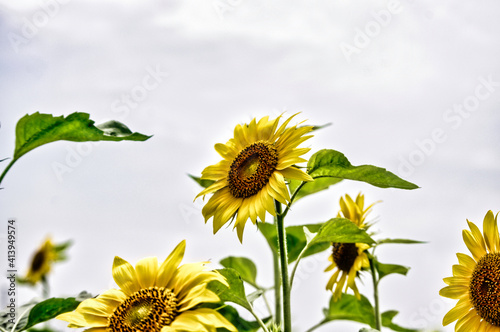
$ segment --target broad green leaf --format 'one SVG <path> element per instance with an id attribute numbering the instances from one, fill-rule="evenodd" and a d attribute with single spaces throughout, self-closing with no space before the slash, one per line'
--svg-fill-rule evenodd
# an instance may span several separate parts
<path id="1" fill-rule="evenodd" d="M 256 283 L 257 268 L 253 262 L 253 261 L 247 258 L 241 257 L 230 256 L 220 260 L 220 264 L 226 268 L 232 268 L 236 270 L 239 274 L 242 279 L 250 284 L 259 288 Z"/>
<path id="2" fill-rule="evenodd" d="M 427 243 L 424 241 L 420 241 L 408 239 L 383 239 L 378 241 L 377 240 L 377 244 L 384 244 L 388 243 L 397 244 L 420 244 Z"/>
<path id="3" fill-rule="evenodd" d="M 18 321 L 15 331 L 19 331 L 23 330 L 27 323 L 28 319 L 28 312 L 39 302 L 36 300 L 32 300 L 27 303 L 21 305 L 17 305 L 15 314 L 11 312 L 9 307 L 5 306 L 0 312 L 0 328 L 7 331 L 12 331 L 15 322 Z"/>
<path id="4" fill-rule="evenodd" d="M 328 221 L 321 227 L 316 235 L 311 242 L 311 246 L 313 244 L 326 242 L 353 243 L 364 243 L 371 244 L 376 242 L 364 231 L 351 221 L 344 218 L 333 218 Z"/>
<path id="5" fill-rule="evenodd" d="M 375 268 L 377 269 L 379 277 L 379 280 L 388 275 L 394 273 L 404 275 L 405 275 L 405 277 L 409 270 L 409 267 L 401 266 L 403 265 L 391 264 L 386 264 L 375 261 Z"/>
<path id="6" fill-rule="evenodd" d="M 54 318 L 58 315 L 67 312 L 75 310 L 80 303 L 80 301 L 78 301 L 73 297 L 71 298 L 51 298 L 41 302 L 37 304 L 33 307 L 29 313 L 27 325 L 23 329 L 27 329 L 39 323 L 47 321 Z"/>
<path id="7" fill-rule="evenodd" d="M 392 321 L 394 317 L 398 314 L 398 311 L 390 310 L 392 311 L 387 311 L 381 314 L 382 322 L 382 326 L 384 326 L 398 332 L 415 332 L 419 331 L 415 329 L 405 328 L 395 324 Z"/>
<path id="8" fill-rule="evenodd" d="M 329 308 L 324 310 L 325 317 L 323 322 L 327 322 L 335 320 L 349 320 L 358 322 L 364 324 L 366 324 L 373 328 L 375 327 L 375 323 L 374 310 L 369 300 L 365 296 L 361 295 L 361 299 L 359 301 L 354 295 L 346 294 L 342 294 L 341 298 L 337 301 L 333 301 L 333 296 L 330 301 Z"/>
<path id="9" fill-rule="evenodd" d="M 239 275 L 237 271 L 231 268 L 226 268 L 217 270 L 219 272 L 225 277 L 229 287 L 227 287 L 223 284 L 218 281 L 213 281 L 208 284 L 207 288 L 213 292 L 218 295 L 221 301 L 226 302 L 226 301 L 235 303 L 250 311 L 251 311 L 251 306 L 246 296 L 243 281 Z"/>
<path id="10" fill-rule="evenodd" d="M 201 186 L 201 187 L 206 188 L 213 184 L 216 181 L 212 180 L 202 179 L 199 177 L 189 174 L 187 175 Z"/>
<path id="11" fill-rule="evenodd" d="M 343 179 L 332 177 L 322 177 L 318 178 L 311 182 L 308 182 L 303 185 L 295 196 L 294 201 L 296 201 L 304 197 L 324 190 L 329 188 L 330 186 L 340 182 Z M 292 195 L 302 182 L 298 180 L 289 180 L 289 187 L 290 191 Z"/>
<path id="12" fill-rule="evenodd" d="M 309 232 L 317 233 L 323 224 L 314 224 L 286 227 L 288 259 L 289 263 L 294 262 L 307 244 L 306 236 L 304 233 L 304 227 L 306 227 Z M 258 223 L 259 229 L 265 237 L 271 247 L 276 251 L 278 250 L 278 244 L 276 227 L 274 224 L 266 223 Z M 310 246 L 305 252 L 302 257 L 306 257 L 323 251 L 330 247 L 330 243 L 317 243 Z"/>
<path id="13" fill-rule="evenodd" d="M 343 154 L 337 151 L 325 149 L 317 152 L 309 159 L 308 166 L 308 174 L 315 178 L 333 177 L 334 178 L 354 180 L 365 182 L 378 187 L 385 188 L 416 189 L 418 186 L 402 179 L 383 168 L 370 165 L 353 166 Z"/>
<path id="14" fill-rule="evenodd" d="M 60 140 L 64 140 L 77 142 L 96 141 L 120 141 L 124 140 L 135 141 L 144 141 L 152 137 L 137 133 L 133 133 L 124 125 L 118 122 L 110 122 L 103 124 L 103 129 L 99 129 L 99 126 L 94 126 L 94 121 L 89 119 L 89 114 L 85 113 L 72 113 L 66 117 L 62 116 L 56 117 L 50 114 L 40 114 L 38 112 L 30 115 L 26 115 L 19 120 L 16 127 L 16 142 L 14 156 L 15 161 L 28 152 L 42 145 Z"/>
<path id="15" fill-rule="evenodd" d="M 217 310 L 221 314 L 234 325 L 239 332 L 255 332 L 259 330 L 260 326 L 258 322 L 254 321 L 248 321 L 241 317 L 238 312 L 233 306 L 226 305 Z M 270 317 L 263 319 L 264 323 L 268 322 L 270 319 Z M 223 331 L 222 329 L 216 331 Z"/>

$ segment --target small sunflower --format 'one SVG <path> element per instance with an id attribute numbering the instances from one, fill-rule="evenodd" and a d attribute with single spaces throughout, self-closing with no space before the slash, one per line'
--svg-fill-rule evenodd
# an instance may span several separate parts
<path id="1" fill-rule="evenodd" d="M 449 298 L 458 299 L 458 303 L 444 316 L 443 321 L 444 326 L 456 321 L 455 331 L 460 332 L 478 331 L 500 332 L 500 240 L 497 222 L 497 217 L 489 210 L 483 220 L 483 234 L 475 224 L 467 220 L 470 230 L 463 230 L 463 239 L 472 256 L 457 252 L 458 264 L 453 266 L 453 276 L 442 279 L 448 285 L 440 290 L 440 295 Z"/>
<path id="2" fill-rule="evenodd" d="M 348 288 L 352 289 L 356 297 L 360 300 L 360 294 L 356 285 L 355 279 L 359 271 L 370 266 L 367 254 L 365 252 L 370 246 L 363 243 L 332 243 L 332 254 L 329 258 L 331 265 L 326 268 L 325 272 L 331 271 L 336 268 L 336 270 L 326 285 L 326 289 L 332 291 L 334 300 L 340 299 L 342 292 L 346 292 Z M 338 217 L 342 217 L 350 220 L 360 228 L 365 229 L 370 227 L 364 222 L 374 203 L 365 208 L 364 205 L 364 197 L 361 193 L 357 196 L 355 201 L 347 194 L 339 200 L 341 209 L 338 214 Z"/>
<path id="3" fill-rule="evenodd" d="M 58 315 L 58 319 L 70 322 L 68 326 L 74 328 L 89 327 L 91 332 L 133 332 L 137 331 L 160 332 L 177 332 L 200 331 L 212 332 L 219 328 L 225 328 L 230 331 L 238 332 L 235 327 L 214 309 L 198 307 L 203 303 L 213 303 L 221 301 L 217 295 L 207 289 L 207 284 L 211 281 L 216 280 L 227 285 L 225 278 L 217 272 L 204 270 L 204 263 L 192 263 L 179 266 L 183 257 L 185 249 L 185 241 L 182 241 L 160 266 L 156 257 L 150 257 L 140 260 L 135 267 L 119 257 L 115 257 L 112 270 L 113 277 L 120 289 L 110 289 L 97 297 L 83 301 L 75 311 Z"/>
<path id="4" fill-rule="evenodd" d="M 36 251 L 33 255 L 28 272 L 24 278 L 20 278 L 20 281 L 33 285 L 45 279 L 48 274 L 51 270 L 53 263 L 59 261 L 65 260 L 64 250 L 70 245 L 70 242 L 62 243 L 64 244 L 55 245 L 49 237 L 43 242 L 43 243 Z"/>
<path id="5" fill-rule="evenodd" d="M 242 241 L 245 224 L 249 218 L 255 225 L 258 217 L 264 223 L 266 211 L 275 216 L 274 200 L 278 201 L 283 204 L 290 202 L 290 194 L 284 178 L 305 181 L 313 181 L 312 177 L 293 165 L 307 161 L 300 157 L 309 151 L 309 148 L 297 148 L 300 144 L 313 136 L 303 136 L 313 129 L 313 126 L 287 127 L 295 114 L 278 127 L 281 116 L 273 120 L 266 116 L 258 121 L 254 118 L 249 124 L 237 125 L 234 131 L 234 137 L 225 144 L 217 143 L 214 148 L 221 156 L 223 160 L 216 164 L 205 168 L 202 173 L 201 179 L 214 180 L 213 184 L 199 193 L 195 199 L 210 193 L 214 193 L 202 210 L 206 222 L 213 217 L 213 225 L 214 235 L 224 224 L 235 218 L 235 227 L 239 238 Z"/>

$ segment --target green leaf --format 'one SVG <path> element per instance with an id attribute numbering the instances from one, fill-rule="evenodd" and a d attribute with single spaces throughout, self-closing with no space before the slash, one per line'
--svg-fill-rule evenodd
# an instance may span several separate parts
<path id="1" fill-rule="evenodd" d="M 225 277 L 229 287 L 226 286 L 218 281 L 213 281 L 208 284 L 207 288 L 213 292 L 218 295 L 221 301 L 226 302 L 226 301 L 235 303 L 250 311 L 251 311 L 251 306 L 246 296 L 243 282 L 237 271 L 231 268 L 226 268 L 217 270 L 220 273 Z"/>
<path id="2" fill-rule="evenodd" d="M 39 323 L 44 322 L 56 317 L 58 315 L 67 312 L 75 310 L 80 303 L 80 302 L 73 298 L 54 298 L 48 299 L 37 304 L 33 307 L 29 313 L 27 325 L 23 329 L 27 329 Z"/>
<path id="3" fill-rule="evenodd" d="M 216 181 L 212 180 L 202 179 L 199 177 L 189 174 L 188 175 L 189 177 L 198 183 L 201 187 L 206 188 L 213 184 Z"/>
<path id="4" fill-rule="evenodd" d="M 396 244 L 420 244 L 427 243 L 424 241 L 420 241 L 408 239 L 383 239 L 378 241 L 377 240 L 377 244 L 385 244 L 389 243 Z"/>
<path id="5" fill-rule="evenodd" d="M 98 126 L 94 126 L 94 121 L 90 120 L 89 114 L 76 112 L 71 114 L 66 117 L 62 116 L 56 117 L 50 114 L 40 114 L 38 112 L 30 115 L 26 115 L 19 120 L 16 127 L 16 143 L 14 157 L 15 161 L 28 152 L 42 145 L 60 140 L 64 140 L 77 142 L 96 141 L 120 141 L 124 140 L 137 141 L 144 141 L 152 137 L 137 133 L 133 133 L 124 125 L 116 121 L 108 122 L 102 125 L 102 130 Z"/>
<path id="6" fill-rule="evenodd" d="M 375 329 L 369 328 L 363 328 L 358 332 L 380 332 L 380 331 Z"/>
<path id="7" fill-rule="evenodd" d="M 16 307 L 16 314 L 10 312 L 10 308 L 6 306 L 0 312 L 0 328 L 7 331 L 12 331 L 14 326 L 14 322 L 18 321 L 15 332 L 20 331 L 26 326 L 28 319 L 27 313 L 39 302 L 35 300 L 28 301 L 29 302 Z"/>
<path id="8" fill-rule="evenodd" d="M 365 182 L 378 187 L 385 188 L 416 189 L 418 186 L 402 179 L 383 168 L 370 165 L 353 166 L 343 154 L 337 151 L 325 149 L 317 152 L 309 159 L 308 166 L 308 174 L 315 178 L 331 177 L 336 178 L 353 180 Z"/>
<path id="9" fill-rule="evenodd" d="M 225 258 L 220 261 L 220 264 L 226 268 L 232 268 L 236 270 L 239 274 L 243 281 L 245 281 L 259 289 L 256 283 L 257 268 L 253 262 L 254 261 L 244 257 L 240 257 L 230 256 Z"/>
<path id="10" fill-rule="evenodd" d="M 289 263 L 294 262 L 307 244 L 307 240 L 304 231 L 304 226 L 310 232 L 316 233 L 322 227 L 323 223 L 314 224 L 286 227 L 286 233 L 288 256 Z M 273 250 L 278 251 L 278 243 L 276 227 L 274 224 L 266 223 L 260 223 L 257 225 Z M 306 257 L 323 251 L 330 247 L 330 243 L 317 243 L 310 246 L 303 255 L 302 257 Z"/>
<path id="11" fill-rule="evenodd" d="M 255 332 L 259 330 L 260 326 L 258 322 L 254 321 L 248 321 L 242 318 L 234 307 L 226 305 L 217 310 L 221 314 L 235 326 L 238 332 Z M 264 323 L 268 322 L 270 320 L 270 316 L 269 318 L 263 319 Z"/>
<path id="12" fill-rule="evenodd" d="M 381 314 L 382 321 L 382 325 L 391 329 L 394 331 L 401 332 L 416 332 L 419 330 L 413 329 L 405 328 L 395 324 L 392 321 L 394 317 L 398 314 L 398 311 L 392 310 L 391 311 L 387 311 Z"/>
<path id="13" fill-rule="evenodd" d="M 307 182 L 303 185 L 295 196 L 294 201 L 296 201 L 304 197 L 327 189 L 332 185 L 339 183 L 342 179 L 341 178 L 327 177 L 321 177 L 323 178 L 318 178 L 311 182 Z M 292 195 L 302 182 L 298 180 L 289 180 L 289 189 Z"/>
<path id="14" fill-rule="evenodd" d="M 352 221 L 344 218 L 332 218 L 323 225 L 311 242 L 311 246 L 313 244 L 325 242 L 352 243 L 363 243 L 372 244 L 376 242 L 364 231 L 354 224 Z"/>
<path id="15" fill-rule="evenodd" d="M 361 295 L 361 299 L 359 301 L 354 295 L 346 294 L 342 294 L 341 298 L 335 302 L 332 296 L 328 309 L 324 309 L 325 318 L 322 322 L 327 322 L 335 320 L 349 320 L 358 322 L 364 324 L 366 324 L 373 328 L 375 325 L 374 309 L 369 301 L 365 296 Z"/>
<path id="16" fill-rule="evenodd" d="M 386 276 L 390 274 L 395 274 L 393 273 L 400 274 L 406 276 L 410 268 L 401 265 L 393 264 L 385 264 L 381 263 L 376 260 L 375 261 L 375 268 L 377 269 L 379 276 L 379 280 Z"/>

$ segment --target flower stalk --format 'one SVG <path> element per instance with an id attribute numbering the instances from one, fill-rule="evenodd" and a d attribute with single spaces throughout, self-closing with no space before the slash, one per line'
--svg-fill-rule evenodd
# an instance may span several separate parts
<path id="1" fill-rule="evenodd" d="M 378 285 L 379 281 L 376 269 L 375 268 L 375 257 L 370 255 L 369 259 L 370 265 L 370 270 L 372 277 L 373 284 L 374 300 L 374 306 L 375 324 L 375 328 L 379 331 L 381 331 L 381 319 L 379 303 L 378 289 Z"/>
<path id="2" fill-rule="evenodd" d="M 284 332 L 291 332 L 291 309 L 290 294 L 291 292 L 289 280 L 288 269 L 287 245 L 286 240 L 286 231 L 284 227 L 284 218 L 282 214 L 281 203 L 275 200 L 276 215 L 277 215 L 276 221 L 278 238 L 278 244 L 280 259 L 281 284 L 282 288 L 283 304 L 283 320 Z"/>

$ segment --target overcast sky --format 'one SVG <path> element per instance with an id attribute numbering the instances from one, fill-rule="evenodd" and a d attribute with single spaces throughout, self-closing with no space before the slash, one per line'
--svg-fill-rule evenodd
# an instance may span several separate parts
<path id="1" fill-rule="evenodd" d="M 332 123 L 307 142 L 314 152 L 325 147 L 342 151 L 354 165 L 371 164 L 383 167 L 422 187 L 415 191 L 384 189 L 349 181 L 297 203 L 287 219 L 288 224 L 317 223 L 337 215 L 339 196 L 364 191 L 367 201 L 384 200 L 373 209 L 379 238 L 400 237 L 429 241 L 421 246 L 388 246 L 378 251 L 380 261 L 412 266 L 408 277 L 393 275 L 381 282 L 381 309 L 399 309 L 398 324 L 427 330 L 440 328 L 442 317 L 455 303 L 438 296 L 443 277 L 451 276 L 451 265 L 457 263 L 455 252 L 467 252 L 460 235 L 467 218 L 480 224 L 487 210 L 500 211 L 500 59 L 498 2 L 405 0 L 397 1 L 272 1 L 221 0 L 199 1 L 84 1 L 74 0 L 0 1 L 0 159 L 13 155 L 15 124 L 24 114 L 38 112 L 64 116 L 76 111 L 89 113 L 97 123 L 116 118 L 135 131 L 154 136 L 146 142 L 105 142 L 98 144 L 59 142 L 36 149 L 19 160 L 2 183 L 0 214 L 3 226 L 10 217 L 18 220 L 18 266 L 23 272 L 31 254 L 49 232 L 56 242 L 73 239 L 69 262 L 57 266 L 51 278 L 53 296 L 73 295 L 84 289 L 95 295 L 113 285 L 110 271 L 115 254 L 134 263 L 144 256 L 166 257 L 181 239 L 187 239 L 186 261 L 212 260 L 214 266 L 229 253 L 253 258 L 259 266 L 258 281 L 271 286 L 271 261 L 266 243 L 253 226 L 246 229 L 243 246 L 229 227 L 212 236 L 210 221 L 206 226 L 201 215 L 202 202 L 192 200 L 200 190 L 185 174 L 200 174 L 203 168 L 220 160 L 212 145 L 231 139 L 234 126 L 260 116 L 301 113 L 299 119 L 311 124 Z M 299 285 L 292 298 L 295 331 L 304 331 L 319 321 L 330 296 L 323 288 L 330 276 L 322 271 L 327 265 L 327 252 L 304 260 Z M 332 323 L 317 331 L 359 331 L 360 323 Z M 365 274 L 362 291 L 371 299 L 370 279 Z M 23 288 L 21 298 L 28 299 L 36 293 Z M 441 331 L 454 331 L 452 325 Z"/>

